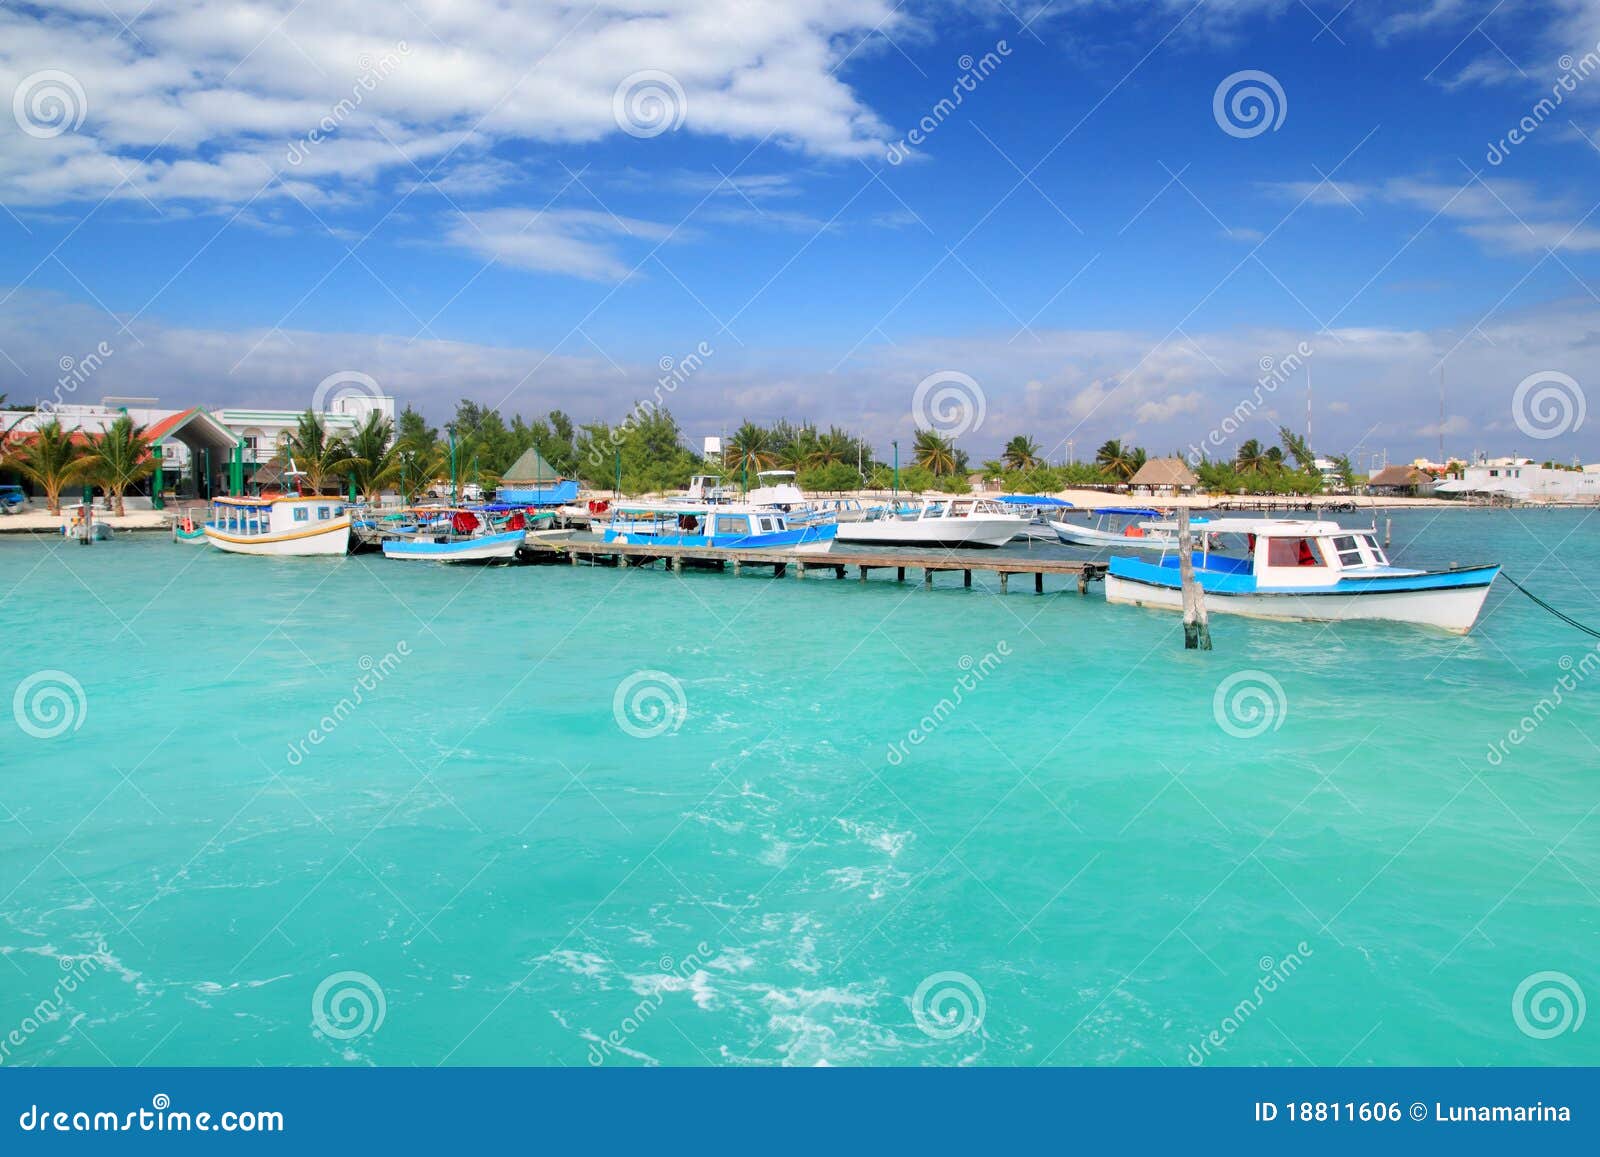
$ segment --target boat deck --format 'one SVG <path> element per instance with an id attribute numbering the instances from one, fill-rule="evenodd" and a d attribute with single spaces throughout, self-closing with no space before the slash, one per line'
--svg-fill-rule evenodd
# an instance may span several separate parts
<path id="1" fill-rule="evenodd" d="M 688 568 L 727 570 L 739 575 L 745 568 L 771 568 L 774 578 L 793 572 L 798 580 L 816 571 L 833 571 L 835 579 L 844 579 L 852 567 L 862 583 L 873 570 L 896 570 L 896 581 L 905 581 L 907 570 L 920 571 L 924 585 L 931 588 L 935 574 L 961 572 L 965 588 L 971 586 L 974 572 L 998 575 L 1001 592 L 1006 592 L 1012 575 L 1033 575 L 1035 593 L 1043 593 L 1045 575 L 1076 577 L 1079 594 L 1087 593 L 1088 582 L 1102 578 L 1107 568 L 1103 562 L 1009 556 L 989 557 L 904 548 L 879 550 L 852 548 L 815 552 L 769 549 L 739 551 L 661 545 L 571 541 L 527 544 L 523 557 L 533 562 L 642 567 L 662 563 L 676 573 Z"/>

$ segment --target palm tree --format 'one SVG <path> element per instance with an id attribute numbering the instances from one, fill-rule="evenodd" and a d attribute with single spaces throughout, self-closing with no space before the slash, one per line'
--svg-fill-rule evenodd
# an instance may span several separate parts
<path id="1" fill-rule="evenodd" d="M 1285 426 L 1279 426 L 1280 440 L 1289 456 L 1294 459 L 1299 469 L 1310 472 L 1315 470 L 1315 456 L 1306 439 Z"/>
<path id="2" fill-rule="evenodd" d="M 87 472 L 106 492 L 113 501 L 113 513 L 119 516 L 125 513 L 124 495 L 131 484 L 154 473 L 159 462 L 159 451 L 153 448 L 142 427 L 136 425 L 130 416 L 122 414 L 96 439 L 88 455 L 91 465 Z"/>
<path id="3" fill-rule="evenodd" d="M 933 430 L 918 429 L 915 433 L 914 444 L 914 461 L 938 476 L 954 473 L 959 468 L 959 461 L 951 439 Z"/>
<path id="4" fill-rule="evenodd" d="M 754 473 L 770 467 L 776 463 L 778 456 L 776 441 L 770 431 L 747 420 L 731 436 L 725 457 L 726 463 L 725 469 Z"/>
<path id="5" fill-rule="evenodd" d="M 337 479 L 340 474 L 350 469 L 356 461 L 344 441 L 336 436 L 330 437 L 320 417 L 309 409 L 299 417 L 297 429 L 288 439 L 286 451 L 298 470 L 304 475 L 306 484 L 312 494 L 320 494 L 329 479 Z"/>
<path id="6" fill-rule="evenodd" d="M 1114 478 L 1125 481 L 1133 476 L 1142 464 L 1143 450 L 1129 450 L 1117 439 L 1112 439 L 1105 442 L 1096 452 L 1096 464 Z"/>
<path id="7" fill-rule="evenodd" d="M 8 451 L 7 464 L 44 490 L 49 512 L 58 516 L 61 511 L 60 495 L 64 488 L 88 475 L 93 465 L 82 444 L 74 440 L 73 435 L 63 429 L 58 419 L 51 419 L 27 437 L 14 441 Z"/>
<path id="8" fill-rule="evenodd" d="M 813 427 L 801 427 L 783 450 L 780 459 L 787 468 L 797 471 L 806 469 L 814 465 L 818 447 L 818 438 Z"/>
<path id="9" fill-rule="evenodd" d="M 1038 443 L 1023 434 L 1018 434 L 1010 439 L 1004 448 L 1002 456 L 1009 469 L 1021 471 L 1031 469 L 1040 464 L 1039 456 L 1040 448 Z"/>
<path id="10" fill-rule="evenodd" d="M 1235 455 L 1234 466 L 1241 474 L 1257 474 L 1267 470 L 1268 460 L 1258 440 L 1253 438 L 1242 442 Z"/>
<path id="11" fill-rule="evenodd" d="M 376 504 L 384 488 L 398 478 L 401 467 L 398 444 L 391 444 L 393 426 L 390 420 L 377 411 L 370 411 L 362 426 L 358 428 L 349 445 L 354 467 L 352 471 L 358 491 L 366 503 Z"/>
<path id="12" fill-rule="evenodd" d="M 820 467 L 837 463 L 847 463 L 854 448 L 853 441 L 847 433 L 836 427 L 830 427 L 829 432 L 816 436 L 811 465 Z M 848 463 L 853 466 L 853 462 Z"/>

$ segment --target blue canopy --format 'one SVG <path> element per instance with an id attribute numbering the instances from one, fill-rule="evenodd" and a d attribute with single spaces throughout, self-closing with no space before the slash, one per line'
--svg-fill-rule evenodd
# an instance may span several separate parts
<path id="1" fill-rule="evenodd" d="M 577 480 L 559 480 L 548 486 L 529 487 L 517 485 L 512 486 L 502 485 L 497 489 L 496 498 L 498 502 L 521 506 L 554 506 L 569 503 L 576 499 L 579 487 Z"/>
<path id="2" fill-rule="evenodd" d="M 1096 515 L 1113 515 L 1158 518 L 1162 516 L 1162 512 L 1149 508 L 1121 507 L 1106 507 L 1102 508 L 1096 508 L 1091 512 Z"/>
<path id="3" fill-rule="evenodd" d="M 1072 508 L 1075 504 L 1054 497 L 1035 495 L 999 495 L 996 499 L 1004 504 L 1057 508 Z"/>

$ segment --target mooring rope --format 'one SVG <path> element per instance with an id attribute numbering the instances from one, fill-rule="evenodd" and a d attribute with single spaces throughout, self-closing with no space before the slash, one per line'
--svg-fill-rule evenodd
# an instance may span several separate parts
<path id="1" fill-rule="evenodd" d="M 1534 603 L 1557 618 L 1583 633 L 1600 640 L 1600 632 L 1578 621 L 1531 592 L 1524 587 L 1509 575 L 1502 571 L 1502 576 L 1514 587 L 1529 598 Z"/>

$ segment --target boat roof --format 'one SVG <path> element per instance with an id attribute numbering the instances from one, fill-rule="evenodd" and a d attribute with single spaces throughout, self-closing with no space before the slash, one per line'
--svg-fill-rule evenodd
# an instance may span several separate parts
<path id="1" fill-rule="evenodd" d="M 1242 518 L 1219 518 L 1200 524 L 1206 533 L 1254 534 L 1260 537 L 1321 537 L 1344 534 L 1373 533 L 1373 527 L 1348 528 L 1327 520 Z"/>
<path id="2" fill-rule="evenodd" d="M 224 504 L 248 506 L 260 506 L 278 503 L 307 502 L 347 502 L 343 495 L 272 495 L 250 496 L 219 496 L 212 497 L 211 501 Z"/>
<path id="3" fill-rule="evenodd" d="M 757 471 L 757 478 L 770 477 L 786 477 L 791 478 L 796 477 L 796 472 L 792 470 L 780 469 Z"/>
<path id="4" fill-rule="evenodd" d="M 1152 508 L 1144 507 L 1099 507 L 1092 510 L 1094 515 L 1111 515 L 1134 516 L 1153 518 L 1162 517 L 1163 512 Z"/>
<path id="5" fill-rule="evenodd" d="M 614 508 L 618 513 L 631 514 L 657 514 L 672 515 L 695 514 L 759 514 L 767 516 L 782 515 L 781 511 L 768 507 L 740 504 L 676 501 L 676 502 L 630 503 Z"/>
<path id="6" fill-rule="evenodd" d="M 1020 505 L 1059 508 L 1073 508 L 1074 504 L 1068 501 L 1048 496 L 1034 495 L 1019 495 L 1000 495 L 994 496 L 996 500 L 1009 505 Z"/>

